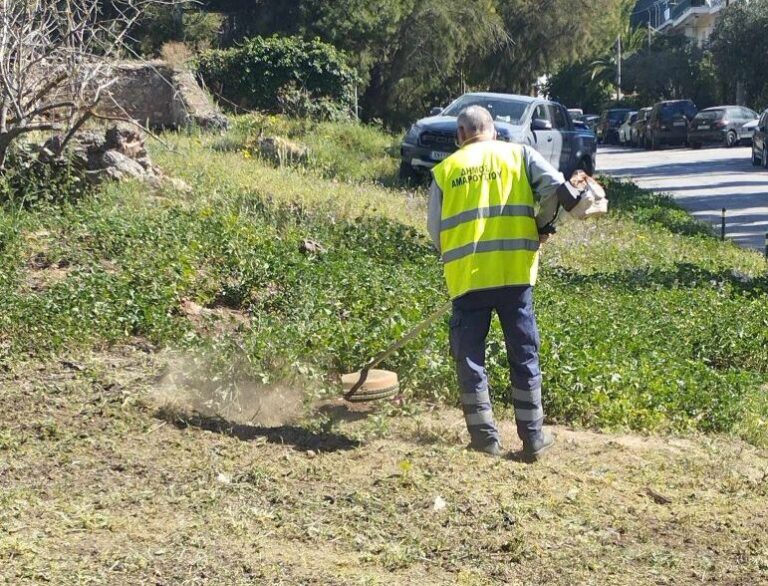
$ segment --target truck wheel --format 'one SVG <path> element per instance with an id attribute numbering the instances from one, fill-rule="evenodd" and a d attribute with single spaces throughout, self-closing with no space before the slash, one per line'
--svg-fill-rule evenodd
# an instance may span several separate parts
<path id="1" fill-rule="evenodd" d="M 401 160 L 398 176 L 400 181 L 405 184 L 412 184 L 418 182 L 419 178 L 418 174 L 411 164 Z"/>
<path id="2" fill-rule="evenodd" d="M 593 176 L 595 171 L 595 167 L 593 162 L 591 158 L 585 155 L 579 162 L 575 170 L 583 170 L 588 176 Z"/>

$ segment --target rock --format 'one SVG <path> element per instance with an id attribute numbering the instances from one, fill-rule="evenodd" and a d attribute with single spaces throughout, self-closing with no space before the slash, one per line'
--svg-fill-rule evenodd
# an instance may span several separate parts
<path id="1" fill-rule="evenodd" d="M 227 117 L 220 112 L 208 94 L 201 88 L 192 72 L 182 69 L 175 69 L 171 80 L 176 89 L 174 104 L 176 123 L 178 127 L 192 125 L 205 130 L 226 130 L 229 126 Z"/>
<path id="2" fill-rule="evenodd" d="M 323 254 L 327 251 L 325 247 L 320 243 L 316 241 L 309 239 L 304 239 L 299 246 L 299 252 L 306 254 Z"/>
<path id="3" fill-rule="evenodd" d="M 442 497 L 437 495 L 434 500 L 432 510 L 435 512 L 441 512 L 447 507 L 447 503 Z"/>
<path id="4" fill-rule="evenodd" d="M 261 156 L 278 164 L 301 163 L 307 161 L 308 149 L 304 146 L 284 138 L 276 136 L 259 138 L 256 144 L 256 149 Z"/>
<path id="5" fill-rule="evenodd" d="M 89 181 L 96 183 L 106 180 L 138 179 L 157 189 L 170 189 L 187 194 L 193 190 L 187 183 L 180 179 L 165 176 L 152 162 L 145 146 L 145 137 L 140 128 L 125 124 L 109 127 L 103 135 L 88 131 L 77 134 L 66 146 L 67 156 L 77 166 L 84 170 Z M 62 145 L 64 138 L 60 135 L 56 135 L 47 140 L 39 150 L 37 156 L 42 162 L 53 163 L 62 159 Z"/>
<path id="6" fill-rule="evenodd" d="M 39 159 L 43 162 L 51 162 L 60 156 L 63 139 L 63 135 L 56 135 L 51 137 L 44 143 L 39 152 Z"/>
<path id="7" fill-rule="evenodd" d="M 132 127 L 117 125 L 106 130 L 103 148 L 107 150 L 114 150 L 132 159 L 138 160 L 143 159 L 149 160 L 144 144 L 144 139 L 142 135 L 136 127 Z"/>
<path id="8" fill-rule="evenodd" d="M 154 175 L 146 179 L 146 181 L 153 189 L 162 190 L 164 189 L 186 194 L 190 193 L 194 190 L 188 183 L 181 179 L 167 176 L 165 175 Z"/>
<path id="9" fill-rule="evenodd" d="M 101 168 L 106 176 L 112 179 L 119 180 L 127 178 L 137 178 L 142 179 L 146 177 L 147 171 L 142 165 L 128 156 L 116 150 L 107 150 L 102 154 L 100 162 Z"/>

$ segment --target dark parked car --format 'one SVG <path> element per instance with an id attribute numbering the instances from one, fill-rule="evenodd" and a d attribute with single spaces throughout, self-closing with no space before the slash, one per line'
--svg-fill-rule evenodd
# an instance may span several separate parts
<path id="1" fill-rule="evenodd" d="M 752 165 L 759 166 L 768 169 L 768 108 L 760 116 L 752 141 Z"/>
<path id="2" fill-rule="evenodd" d="M 660 102 L 654 105 L 646 127 L 645 148 L 655 149 L 663 145 L 682 145 L 687 142 L 689 122 L 697 115 L 697 108 L 691 100 L 673 100 Z"/>
<path id="3" fill-rule="evenodd" d="M 733 147 L 743 140 L 748 140 L 752 135 L 742 127 L 747 123 L 758 118 L 758 114 L 749 108 L 738 106 L 723 106 L 709 108 L 699 111 L 689 125 L 688 134 L 688 144 L 693 148 L 699 148 L 704 144 L 718 143 L 728 147 Z"/>
<path id="4" fill-rule="evenodd" d="M 647 123 L 653 107 L 647 107 L 639 110 L 637 117 L 631 128 L 630 144 L 633 146 L 645 146 L 645 135 Z"/>
<path id="5" fill-rule="evenodd" d="M 584 114 L 584 122 L 587 126 L 593 133 L 597 134 L 597 127 L 600 120 L 600 116 L 593 114 Z"/>
<path id="6" fill-rule="evenodd" d="M 629 108 L 615 108 L 604 111 L 597 126 L 597 133 L 598 142 L 602 142 L 608 144 L 617 144 L 619 141 L 619 128 L 631 111 Z"/>
<path id="7" fill-rule="evenodd" d="M 532 146 L 557 168 L 567 176 L 577 169 L 582 169 L 592 174 L 595 168 L 596 141 L 594 133 L 586 129 L 575 127 L 566 109 L 560 104 L 542 99 L 526 96 L 490 93 L 470 93 L 460 97 L 443 110 L 439 108 L 433 109 L 432 116 L 417 121 L 408 131 L 401 146 L 401 179 L 413 178 L 419 170 L 429 169 L 458 149 L 456 120 L 460 112 L 469 106 L 476 105 L 486 108 L 493 116 L 499 140 Z"/>

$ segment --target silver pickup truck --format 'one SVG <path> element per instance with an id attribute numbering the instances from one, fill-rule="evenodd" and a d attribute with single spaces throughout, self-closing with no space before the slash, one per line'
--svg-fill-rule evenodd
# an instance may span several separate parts
<path id="1" fill-rule="evenodd" d="M 401 146 L 400 177 L 405 180 L 413 178 L 421 171 L 428 170 L 456 150 L 457 116 L 465 108 L 472 105 L 480 105 L 492 113 L 499 140 L 529 145 L 534 148 L 568 177 L 577 169 L 582 169 L 592 176 L 595 170 L 597 142 L 594 133 L 582 125 L 575 125 L 568 112 L 561 104 L 543 99 L 517 95 L 490 93 L 468 93 L 455 100 L 446 109 L 434 108 L 430 117 L 419 120 L 408 131 Z"/>

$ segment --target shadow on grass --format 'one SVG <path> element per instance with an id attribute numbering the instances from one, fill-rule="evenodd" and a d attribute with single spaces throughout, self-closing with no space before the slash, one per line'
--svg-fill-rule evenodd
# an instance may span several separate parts
<path id="1" fill-rule="evenodd" d="M 687 236 L 695 236 L 714 239 L 718 237 L 712 226 L 693 217 L 670 196 L 643 189 L 630 182 L 613 179 L 609 177 L 601 177 L 602 181 L 606 190 L 612 209 L 629 216 L 637 223 L 665 227 L 669 232 Z"/>
<path id="2" fill-rule="evenodd" d="M 318 452 L 331 452 L 351 450 L 361 445 L 360 441 L 341 434 L 329 432 L 317 433 L 305 428 L 294 425 L 282 425 L 270 427 L 236 423 L 217 416 L 211 416 L 198 413 L 187 414 L 167 407 L 157 410 L 156 417 L 172 424 L 179 429 L 196 428 L 236 438 L 242 441 L 253 441 L 263 437 L 269 443 L 291 446 L 298 451 L 312 450 Z"/>
<path id="3" fill-rule="evenodd" d="M 324 415 L 336 423 L 341 421 L 349 423 L 360 421 L 366 419 L 371 413 L 371 409 L 366 410 L 363 408 L 353 408 L 346 404 L 329 403 L 320 406 L 317 410 L 317 412 Z"/>
<path id="4" fill-rule="evenodd" d="M 551 270 L 552 276 L 570 285 L 592 285 L 616 287 L 630 292 L 639 290 L 665 288 L 694 288 L 702 285 L 721 286 L 729 285 L 736 293 L 748 295 L 768 295 L 768 276 L 753 277 L 735 270 L 711 271 L 690 263 L 675 263 L 674 268 L 666 270 L 650 268 L 641 268 L 609 273 L 582 274 L 563 267 L 556 267 Z"/>

